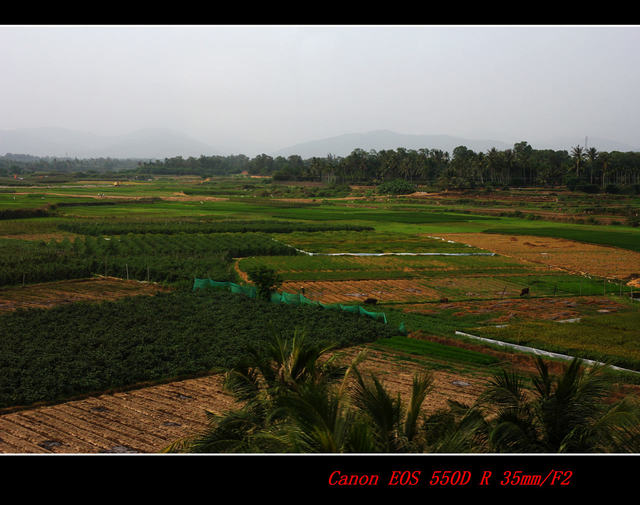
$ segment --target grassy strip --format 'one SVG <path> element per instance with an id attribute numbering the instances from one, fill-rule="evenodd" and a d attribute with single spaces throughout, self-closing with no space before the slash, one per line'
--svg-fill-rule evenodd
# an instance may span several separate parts
<path id="1" fill-rule="evenodd" d="M 469 332 L 475 335 L 583 358 L 610 363 L 614 365 L 640 371 L 640 340 L 637 329 L 640 324 L 640 311 L 631 311 L 609 315 L 585 316 L 578 321 L 570 323 L 544 322 L 523 322 L 500 328 L 490 327 L 474 328 Z"/>
<path id="2" fill-rule="evenodd" d="M 390 349 L 403 352 L 414 355 L 423 356 L 436 360 L 451 361 L 479 366 L 491 366 L 500 363 L 497 358 L 477 352 L 427 341 L 414 339 L 400 336 L 397 336 L 386 339 L 377 341 L 370 346 L 380 349 Z"/>
<path id="3" fill-rule="evenodd" d="M 277 238 L 295 247 L 309 252 L 324 253 L 342 253 L 346 252 L 369 253 L 398 252 L 435 252 L 458 253 L 485 252 L 479 249 L 462 244 L 453 243 L 428 237 L 424 235 L 409 235 L 405 233 L 377 232 L 357 233 L 345 231 L 331 231 L 320 233 L 311 233 L 297 232 Z"/>

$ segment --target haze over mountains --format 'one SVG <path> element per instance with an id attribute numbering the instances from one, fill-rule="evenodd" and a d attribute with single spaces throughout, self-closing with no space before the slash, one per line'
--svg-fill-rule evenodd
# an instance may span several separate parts
<path id="1" fill-rule="evenodd" d="M 396 149 L 400 147 L 407 149 L 439 149 L 451 153 L 455 147 L 462 145 L 476 152 L 485 152 L 493 147 L 499 150 L 512 148 L 514 143 L 501 140 L 464 138 L 450 135 L 426 135 L 402 134 L 387 130 L 378 130 L 361 133 L 349 133 L 297 144 L 270 152 L 247 144 L 246 149 L 239 149 L 226 145 L 211 144 L 172 130 L 160 128 L 139 130 L 118 136 L 107 136 L 59 128 L 29 128 L 31 129 L 0 130 L 0 153 L 25 154 L 44 157 L 97 158 L 103 157 L 119 158 L 160 159 L 177 156 L 191 157 L 218 155 L 243 154 L 252 157 L 262 153 L 278 156 L 300 155 L 304 160 L 313 156 L 325 157 L 329 154 L 336 156 L 346 156 L 357 148 L 367 151 Z M 576 145 L 585 146 L 585 137 L 577 138 L 561 138 L 539 141 L 532 139 L 518 139 L 527 141 L 535 149 L 569 150 Z M 639 151 L 638 146 L 632 146 L 606 139 L 588 137 L 588 147 L 595 147 L 600 151 Z"/>

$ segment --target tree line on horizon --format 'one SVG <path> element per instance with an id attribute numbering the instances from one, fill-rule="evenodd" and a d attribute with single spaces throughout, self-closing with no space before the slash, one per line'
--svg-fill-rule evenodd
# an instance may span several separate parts
<path id="1" fill-rule="evenodd" d="M 121 175 L 142 177 L 146 175 L 194 175 L 205 177 L 246 173 L 251 175 L 270 176 L 279 181 L 314 181 L 332 184 L 379 184 L 393 180 L 399 180 L 454 189 L 487 187 L 538 186 L 566 185 L 570 188 L 594 193 L 608 190 L 612 192 L 625 188 L 640 194 L 640 152 L 599 151 L 594 146 L 588 149 L 578 145 L 569 150 L 535 149 L 525 141 L 514 143 L 513 148 L 501 150 L 492 148 L 484 152 L 476 152 L 464 146 L 457 146 L 451 153 L 438 149 L 410 149 L 402 148 L 366 151 L 358 147 L 345 157 L 330 155 L 303 159 L 300 155 L 272 156 L 263 153 L 252 158 L 242 154 L 223 156 L 219 155 L 184 158 L 180 156 L 158 160 L 62 160 L 41 158 L 21 160 L 15 156 L 0 158 L 0 176 L 49 170 L 67 173 L 85 171 L 89 173 L 118 170 Z"/>
<path id="2" fill-rule="evenodd" d="M 413 149 L 399 148 L 379 151 L 356 149 L 344 157 L 330 155 L 305 159 L 298 155 L 272 157 L 264 153 L 252 158 L 241 155 L 188 158 L 175 157 L 139 165 L 138 171 L 153 174 L 186 173 L 204 176 L 246 172 L 251 175 L 271 176 L 279 181 L 314 181 L 338 184 L 376 184 L 399 179 L 418 184 L 438 185 L 447 188 L 469 188 L 493 186 L 551 186 L 567 184 L 572 189 L 596 192 L 612 186 L 631 187 L 640 185 L 640 152 L 599 151 L 594 147 L 587 149 L 581 146 L 572 147 L 571 152 L 560 150 L 536 150 L 524 141 L 515 144 L 512 149 L 499 150 L 494 147 L 486 152 L 476 152 L 464 146 L 456 147 L 451 154 L 439 149 Z"/>

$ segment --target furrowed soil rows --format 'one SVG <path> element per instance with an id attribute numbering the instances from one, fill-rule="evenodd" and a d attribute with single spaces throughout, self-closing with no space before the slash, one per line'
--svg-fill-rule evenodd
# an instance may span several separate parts
<path id="1" fill-rule="evenodd" d="M 640 253 L 629 250 L 583 243 L 565 239 L 530 236 L 523 236 L 474 233 L 458 233 L 440 235 L 446 239 L 468 244 L 516 259 L 530 263 L 540 264 L 574 273 L 595 275 L 602 277 L 621 279 L 627 279 L 636 274 L 640 274 Z"/>
<path id="2" fill-rule="evenodd" d="M 114 300 L 128 296 L 147 295 L 152 295 L 167 289 L 155 284 L 136 281 L 131 281 L 115 278 L 104 277 L 43 283 L 21 287 L 12 287 L 0 289 L 0 313 L 19 309 L 40 308 L 48 308 L 63 304 L 78 302 L 88 302 Z"/>
<path id="3" fill-rule="evenodd" d="M 304 292 L 304 296 L 312 300 L 324 303 L 362 303 L 368 298 L 373 298 L 379 301 L 413 301 L 436 300 L 440 298 L 439 292 L 426 286 L 426 282 L 420 280 L 396 279 L 394 280 L 340 281 L 309 281 L 301 282 L 295 281 L 282 283 L 282 291 L 293 293 Z"/>
<path id="4" fill-rule="evenodd" d="M 0 416 L 0 453 L 35 453 L 159 452 L 173 441 L 203 429 L 207 426 L 205 410 L 220 413 L 234 407 L 236 402 L 222 390 L 222 378 L 219 374 L 208 377 L 188 380 L 120 393 L 103 395 L 53 406 L 49 406 L 9 413 Z"/>

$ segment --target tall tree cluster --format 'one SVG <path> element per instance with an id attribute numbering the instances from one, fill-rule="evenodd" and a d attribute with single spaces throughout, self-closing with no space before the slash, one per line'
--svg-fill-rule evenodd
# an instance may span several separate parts
<path id="1" fill-rule="evenodd" d="M 241 155 L 224 157 L 218 156 L 183 159 L 179 157 L 139 165 L 138 171 L 149 173 L 187 173 L 205 176 L 246 172 L 252 175 L 271 175 L 277 180 L 301 180 L 343 184 L 378 184 L 392 180 L 401 179 L 415 183 L 436 185 L 447 188 L 468 188 L 492 186 L 552 186 L 566 184 L 575 189 L 604 190 L 611 185 L 632 186 L 640 184 L 640 152 L 600 152 L 595 148 L 573 147 L 570 151 L 532 148 L 526 141 L 515 143 L 513 148 L 502 150 L 492 148 L 485 152 L 476 152 L 464 146 L 457 146 L 451 153 L 438 149 L 407 149 L 402 147 L 377 151 L 357 148 L 345 157 L 334 156 L 303 158 L 298 155 L 272 157 L 264 153 L 252 158 Z"/>
<path id="2" fill-rule="evenodd" d="M 312 157 L 305 159 L 298 155 L 272 157 L 263 153 L 252 158 L 241 154 L 224 156 L 176 157 L 150 161 L 101 159 L 91 160 L 62 160 L 8 155 L 0 158 L 0 176 L 47 171 L 75 172 L 79 170 L 106 171 L 118 170 L 121 175 L 198 175 L 203 177 L 247 173 L 252 175 L 271 176 L 276 180 L 319 181 L 338 184 L 378 184 L 396 179 L 448 188 L 467 188 L 497 186 L 553 186 L 566 184 L 569 188 L 591 192 L 606 191 L 613 192 L 625 187 L 640 193 L 640 152 L 600 151 L 593 147 L 574 146 L 570 151 L 532 148 L 526 141 L 520 141 L 511 148 L 502 150 L 492 148 L 484 152 L 476 152 L 464 146 L 457 146 L 451 153 L 438 149 L 410 149 L 402 148 L 366 151 L 357 147 L 347 156 Z"/>

